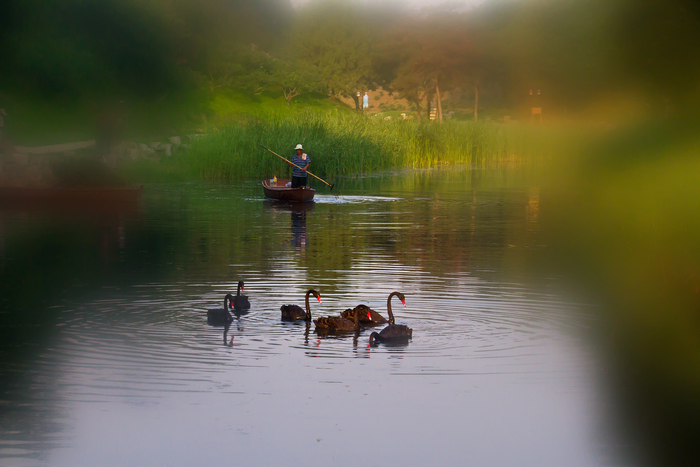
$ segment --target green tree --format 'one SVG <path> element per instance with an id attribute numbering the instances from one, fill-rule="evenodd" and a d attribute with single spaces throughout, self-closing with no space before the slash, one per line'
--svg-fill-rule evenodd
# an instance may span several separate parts
<path id="1" fill-rule="evenodd" d="M 239 47 L 232 61 L 222 66 L 219 76 L 223 86 L 230 86 L 244 89 L 257 94 L 269 89 L 275 89 L 280 90 L 289 106 L 293 98 L 307 92 L 317 91 L 321 89 L 321 85 L 317 77 L 300 63 L 286 55 L 282 58 L 275 57 L 268 53 L 253 47 L 243 50 Z"/>
<path id="2" fill-rule="evenodd" d="M 377 57 L 375 61 L 376 73 L 385 87 L 396 92 L 411 103 L 419 115 L 424 105 L 436 98 L 438 119 L 442 120 L 442 93 L 459 86 L 465 79 L 465 75 L 469 73 L 468 65 L 474 61 L 469 59 L 474 55 L 472 41 L 465 26 L 465 14 L 447 10 L 439 10 L 431 13 L 430 17 L 412 17 L 389 33 L 377 48 Z"/>
<path id="3" fill-rule="evenodd" d="M 163 19 L 131 3 L 118 1 L 38 0 L 32 2 L 10 1 L 1 3 L 0 13 L 0 91 L 32 95 L 49 100 L 59 97 L 74 101 L 84 95 L 96 96 L 128 94 L 150 97 L 166 92 L 178 85 L 177 71 L 170 60 L 174 46 L 167 36 L 168 25 Z"/>
<path id="4" fill-rule="evenodd" d="M 700 44 L 700 5 L 695 0 L 624 0 L 617 3 L 617 8 L 614 14 L 619 20 L 613 25 L 612 38 L 618 46 L 612 49 L 612 60 L 622 64 L 621 77 L 624 82 L 630 82 L 642 86 L 648 93 L 652 102 L 665 113 L 672 107 L 695 106 L 700 98 L 700 62 L 696 59 Z M 693 103 L 689 105 L 690 95 Z"/>
<path id="5" fill-rule="evenodd" d="M 376 40 L 379 29 L 375 24 L 382 16 L 366 7 L 362 7 L 338 0 L 311 2 L 300 10 L 292 34 L 292 49 L 302 65 L 317 77 L 325 90 L 332 95 L 340 95 L 347 98 L 353 98 L 357 110 L 361 110 L 361 104 L 357 93 L 369 89 L 376 89 L 375 80 L 372 74 L 372 43 Z"/>
<path id="6" fill-rule="evenodd" d="M 288 105 L 290 105 L 293 98 L 303 93 L 315 91 L 319 90 L 321 85 L 316 75 L 309 69 L 297 61 L 292 59 L 283 60 L 281 59 L 272 59 L 268 81 L 268 86 L 275 87 L 281 90 Z"/>

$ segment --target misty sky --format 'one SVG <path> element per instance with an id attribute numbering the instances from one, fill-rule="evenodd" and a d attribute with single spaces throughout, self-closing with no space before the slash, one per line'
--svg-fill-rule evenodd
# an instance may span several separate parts
<path id="1" fill-rule="evenodd" d="M 427 6 L 431 6 L 438 5 L 444 3 L 448 0 L 375 0 L 373 1 L 380 2 L 387 2 L 400 3 L 413 6 L 417 8 L 421 8 Z M 449 0 L 452 4 L 453 3 L 463 3 L 469 6 L 474 6 L 485 2 L 487 0 Z M 297 6 L 301 5 L 308 2 L 310 0 L 291 0 L 292 5 Z"/>

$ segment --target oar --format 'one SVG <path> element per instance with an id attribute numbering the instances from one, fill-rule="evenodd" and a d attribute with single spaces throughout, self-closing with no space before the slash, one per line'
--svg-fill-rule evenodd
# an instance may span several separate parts
<path id="1" fill-rule="evenodd" d="M 276 156 L 280 158 L 286 162 L 290 165 L 298 168 L 303 170 L 302 168 L 287 159 L 283 157 L 266 147 L 261 145 L 262 147 Z M 319 180 L 330 187 L 331 192 L 335 184 L 331 184 L 327 182 L 319 177 L 308 171 L 305 172 L 309 175 L 310 175 Z"/>

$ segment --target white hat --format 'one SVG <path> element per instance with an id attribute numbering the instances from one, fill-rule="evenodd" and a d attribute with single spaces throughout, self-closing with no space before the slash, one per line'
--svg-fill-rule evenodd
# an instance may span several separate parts
<path id="1" fill-rule="evenodd" d="M 295 150 L 301 150 L 299 149 L 303 150 L 303 148 L 301 144 L 297 144 L 295 148 Z"/>

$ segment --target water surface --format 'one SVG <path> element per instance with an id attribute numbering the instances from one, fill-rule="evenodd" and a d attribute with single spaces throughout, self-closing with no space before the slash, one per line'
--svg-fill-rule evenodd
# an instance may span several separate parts
<path id="1" fill-rule="evenodd" d="M 401 173 L 340 182 L 332 193 L 320 185 L 315 204 L 300 209 L 264 200 L 258 183 L 153 185 L 146 187 L 141 211 L 136 217 L 113 213 L 100 217 L 62 216 L 58 219 L 35 213 L 2 213 L 3 277 L 16 277 L 3 302 L 2 391 L 0 398 L 0 464 L 5 465 L 174 465 L 471 465 L 582 466 L 615 464 L 614 450 L 606 434 L 596 362 L 578 336 L 588 316 L 556 292 L 555 279 L 529 266 L 541 251 L 539 190 L 506 172 L 455 170 Z M 393 301 L 397 322 L 413 327 L 413 339 L 406 345 L 368 347 L 369 330 L 357 336 L 318 336 L 312 323 L 281 323 L 279 307 L 290 302 L 302 305 L 307 288 L 319 290 L 324 303 L 311 302 L 313 315 L 332 315 L 363 302 L 385 315 L 387 294 L 395 290 L 406 294 L 406 308 Z M 206 309 L 221 306 L 224 294 L 233 291 L 242 279 L 253 307 L 226 329 L 206 324 Z"/>

